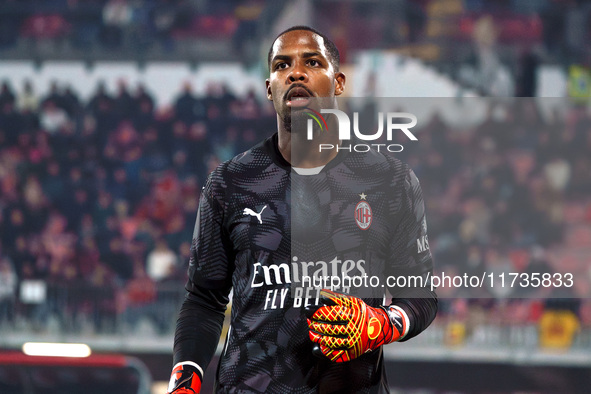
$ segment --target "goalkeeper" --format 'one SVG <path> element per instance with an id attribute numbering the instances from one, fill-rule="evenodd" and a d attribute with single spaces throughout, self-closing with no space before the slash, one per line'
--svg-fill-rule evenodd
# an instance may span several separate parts
<path id="1" fill-rule="evenodd" d="M 382 297 L 359 298 L 327 290 L 322 291 L 317 303 L 298 303 L 293 285 L 309 266 L 328 266 L 345 271 L 352 267 L 385 275 L 428 276 L 432 271 L 423 199 L 418 180 L 410 168 L 396 159 L 379 152 L 353 153 L 342 150 L 320 155 L 310 144 L 310 154 L 296 162 L 292 156 L 292 142 L 305 143 L 301 135 L 292 129 L 292 110 L 304 108 L 312 98 L 328 98 L 335 101 L 345 90 L 345 76 L 339 69 L 339 53 L 334 43 L 318 31 L 305 26 L 296 26 L 281 33 L 272 44 L 268 58 L 270 75 L 266 82 L 267 94 L 277 113 L 277 132 L 248 151 L 219 166 L 211 173 L 201 194 L 190 256 L 186 298 L 181 308 L 175 333 L 173 370 L 167 392 L 177 394 L 198 393 L 206 369 L 218 345 L 229 295 L 233 290 L 231 322 L 215 376 L 215 393 L 387 393 L 389 387 L 383 360 L 383 344 L 411 339 L 428 327 L 437 312 L 437 296 L 426 287 L 390 289 L 392 304 L 384 306 Z M 293 252 L 292 237 L 319 247 Z"/>

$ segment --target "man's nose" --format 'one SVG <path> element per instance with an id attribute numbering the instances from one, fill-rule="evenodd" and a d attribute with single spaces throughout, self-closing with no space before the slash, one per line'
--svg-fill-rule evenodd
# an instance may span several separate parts
<path id="1" fill-rule="evenodd" d="M 306 82 L 307 80 L 307 74 L 303 68 L 302 66 L 296 65 L 292 70 L 288 77 L 290 82 Z"/>

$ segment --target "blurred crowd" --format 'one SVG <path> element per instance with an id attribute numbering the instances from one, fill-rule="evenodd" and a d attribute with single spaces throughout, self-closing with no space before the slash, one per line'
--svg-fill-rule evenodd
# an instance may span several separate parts
<path id="1" fill-rule="evenodd" d="M 171 109 L 155 110 L 153 96 L 140 84 L 132 90 L 121 80 L 115 94 L 108 93 L 102 83 L 88 102 L 81 102 L 73 88 L 54 82 L 47 96 L 38 98 L 31 83 L 27 81 L 17 94 L 7 81 L 0 88 L 0 287 L 0 302 L 13 304 L 0 310 L 0 322 L 10 321 L 19 282 L 41 280 L 48 285 L 46 298 L 66 297 L 73 302 L 72 311 L 50 306 L 38 318 L 54 311 L 75 315 L 96 309 L 115 314 L 135 305 L 139 306 L 155 299 L 155 286 L 171 281 L 174 294 L 182 292 L 200 190 L 206 175 L 218 164 L 253 145 L 275 129 L 269 106 L 262 107 L 252 93 L 237 98 L 222 85 L 211 84 L 206 95 L 197 98 L 188 82 Z M 100 293 L 100 305 L 96 305 L 92 289 Z M 84 291 L 88 294 L 94 304 L 85 304 Z M 60 295 L 60 289 L 69 288 L 67 294 Z"/>
<path id="2" fill-rule="evenodd" d="M 514 99 L 508 102 L 489 100 L 488 115 L 475 126 L 460 129 L 449 126 L 438 114 L 432 118 L 415 149 L 405 151 L 398 155 L 412 166 L 419 178 L 426 198 L 430 243 L 435 259 L 436 273 L 451 275 L 495 275 L 494 286 L 488 281 L 480 288 L 463 286 L 440 288 L 437 294 L 442 298 L 438 319 L 440 323 L 445 321 L 516 325 L 539 323 L 550 310 L 561 310 L 573 315 L 553 325 L 555 334 L 569 332 L 571 336 L 578 330 L 564 329 L 561 324 L 570 318 L 587 328 L 591 327 L 591 268 L 589 264 L 591 253 L 591 116 L 586 106 L 569 105 L 542 112 L 539 105 L 543 102 L 530 99 Z M 545 276 L 566 273 L 572 274 L 573 286 L 542 285 L 500 284 L 499 275 L 517 274 Z M 465 111 L 471 111 L 468 100 Z"/>
<path id="3" fill-rule="evenodd" d="M 450 127 L 437 114 L 432 118 L 416 148 L 399 156 L 411 165 L 421 180 L 426 198 L 429 217 L 429 230 L 436 248 L 438 269 L 443 270 L 452 265 L 460 272 L 482 272 L 482 268 L 511 272 L 550 272 L 574 269 L 584 276 L 571 291 L 573 296 L 588 297 L 591 272 L 583 253 L 591 241 L 591 180 L 589 176 L 591 165 L 591 118 L 585 106 L 556 109 L 542 116 L 535 101 L 530 99 L 516 99 L 507 103 L 489 101 L 488 113 L 481 123 L 463 131 Z"/>
<path id="4" fill-rule="evenodd" d="M 242 3 L 231 0 L 201 1 L 175 0 L 0 0 L 0 48 L 9 49 L 18 44 L 19 39 L 29 40 L 29 44 L 35 44 L 40 40 L 46 42 L 51 41 L 59 45 L 66 44 L 75 49 L 88 50 L 98 47 L 111 50 L 124 48 L 126 52 L 139 53 L 154 46 L 159 46 L 163 50 L 169 52 L 175 50 L 175 42 L 184 38 L 201 38 L 214 37 L 218 39 L 243 40 L 245 36 L 253 35 L 252 21 L 258 17 L 265 5 L 265 0 L 250 0 Z"/>
<path id="5" fill-rule="evenodd" d="M 591 52 L 587 44 L 591 35 L 591 4 L 580 0 L 400 0 L 354 1 L 312 0 L 301 4 L 263 0 L 0 0 L 0 53 L 10 59 L 32 58 L 42 62 L 46 60 L 85 60 L 89 65 L 98 60 L 174 60 L 195 62 L 208 61 L 239 61 L 249 65 L 263 63 L 269 40 L 279 31 L 286 27 L 285 21 L 298 14 L 297 22 L 317 27 L 332 38 L 341 51 L 341 63 L 353 63 L 355 51 L 372 50 L 390 50 L 420 59 L 432 65 L 465 88 L 474 89 L 483 95 L 529 97 L 538 95 L 538 71 L 542 65 L 558 66 L 568 76 L 572 65 L 584 67 L 585 81 L 590 78 Z M 574 85 L 584 83 L 577 80 Z"/>
<path id="6" fill-rule="evenodd" d="M 502 62 L 527 62 L 532 55 L 557 63 L 588 62 L 590 54 L 586 45 L 591 32 L 589 21 L 591 8 L 587 2 L 579 0 L 408 0 L 348 1 L 316 0 L 310 2 L 310 15 L 304 17 L 305 23 L 320 27 L 335 40 L 346 62 L 348 50 L 369 49 L 397 49 L 428 60 L 444 59 L 455 63 L 469 61 L 464 44 L 472 42 L 482 29 L 479 22 L 483 17 L 490 18 L 494 25 L 494 39 L 488 42 L 505 49 L 501 55 Z M 263 40 L 273 33 L 273 24 L 288 4 L 266 0 L 198 0 L 0 0 L 0 50 L 18 47 L 34 52 L 37 44 L 48 46 L 54 50 L 67 48 L 83 51 L 76 52 L 79 57 L 95 50 L 118 51 L 128 57 L 142 55 L 156 48 L 169 55 L 179 50 L 179 43 L 184 40 L 213 39 L 224 48 L 232 48 L 237 52 L 244 51 L 245 44 Z M 536 45 L 544 51 L 531 51 Z"/>

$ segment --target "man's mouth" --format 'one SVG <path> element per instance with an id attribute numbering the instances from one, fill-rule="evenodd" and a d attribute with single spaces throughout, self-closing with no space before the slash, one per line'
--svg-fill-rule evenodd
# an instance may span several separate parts
<path id="1" fill-rule="evenodd" d="M 306 89 L 302 87 L 293 87 L 288 93 L 286 98 L 287 106 L 290 107 L 302 107 L 307 106 L 312 96 L 310 92 Z"/>

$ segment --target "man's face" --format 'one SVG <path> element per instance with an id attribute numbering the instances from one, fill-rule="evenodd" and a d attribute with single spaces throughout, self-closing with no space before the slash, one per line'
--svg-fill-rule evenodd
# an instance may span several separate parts
<path id="1" fill-rule="evenodd" d="M 273 101 L 274 107 L 278 115 L 286 125 L 286 129 L 290 131 L 291 109 L 304 108 L 309 105 L 310 97 L 331 97 L 342 94 L 345 84 L 345 77 L 343 73 L 335 71 L 326 48 L 323 38 L 308 30 L 295 30 L 284 34 L 276 40 L 273 46 L 270 68 L 270 77 L 266 80 L 267 94 L 268 99 Z"/>

